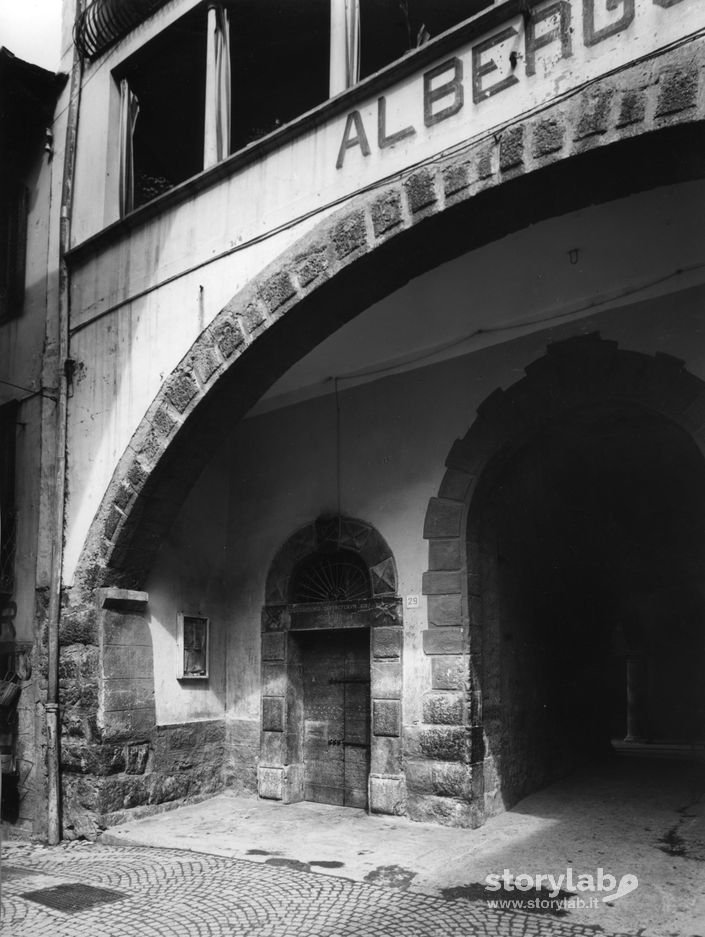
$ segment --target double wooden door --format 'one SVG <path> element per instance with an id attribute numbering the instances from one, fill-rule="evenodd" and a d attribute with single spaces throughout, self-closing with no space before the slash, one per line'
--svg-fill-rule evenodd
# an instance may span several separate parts
<path id="1" fill-rule="evenodd" d="M 370 761 L 370 662 L 369 631 L 365 629 L 318 630 L 301 636 L 301 654 L 303 689 L 304 745 L 304 798 L 309 801 L 363 808 L 367 806 L 367 789 Z"/>

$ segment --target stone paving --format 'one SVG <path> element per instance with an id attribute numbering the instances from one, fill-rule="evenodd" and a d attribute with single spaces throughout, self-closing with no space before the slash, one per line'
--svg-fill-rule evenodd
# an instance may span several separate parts
<path id="1" fill-rule="evenodd" d="M 168 937 L 235 937 L 447 937 L 534 937 L 593 937 L 602 930 L 541 914 L 489 909 L 484 903 L 460 898 L 452 901 L 374 884 L 362 884 L 338 877 L 242 860 L 176 850 L 77 842 L 53 847 L 9 843 L 2 852 L 2 937 Z M 100 902 L 82 910 L 59 910 L 37 902 L 45 890 L 62 886 L 65 898 L 80 897 L 78 884 L 119 894 L 93 893 Z"/>

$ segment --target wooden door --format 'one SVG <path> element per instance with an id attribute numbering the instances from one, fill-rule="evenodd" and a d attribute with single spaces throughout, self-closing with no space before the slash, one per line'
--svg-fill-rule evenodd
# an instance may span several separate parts
<path id="1" fill-rule="evenodd" d="M 366 808 L 367 804 L 367 787 L 370 759 L 370 689 L 369 630 L 355 630 L 318 631 L 301 637 L 304 709 L 304 798 L 309 801 Z"/>

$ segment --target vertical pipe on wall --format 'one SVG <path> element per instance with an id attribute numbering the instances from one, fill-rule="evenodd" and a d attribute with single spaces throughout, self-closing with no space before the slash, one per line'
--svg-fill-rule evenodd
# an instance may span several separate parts
<path id="1" fill-rule="evenodd" d="M 58 399 L 56 409 L 56 482 L 52 510 L 50 589 L 48 611 L 48 674 L 46 707 L 47 827 L 47 841 L 53 845 L 61 840 L 61 808 L 59 730 L 59 639 L 63 558 L 68 391 L 71 376 L 69 347 L 70 285 L 66 255 L 70 247 L 73 189 L 82 71 L 82 59 L 74 45 L 68 107 L 61 190 L 59 241 L 59 270 L 57 364 Z M 77 1 L 76 15 L 81 13 L 81 0 Z"/>

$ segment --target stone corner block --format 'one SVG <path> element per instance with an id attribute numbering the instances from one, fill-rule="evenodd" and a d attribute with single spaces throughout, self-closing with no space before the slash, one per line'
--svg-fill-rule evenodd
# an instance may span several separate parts
<path id="1" fill-rule="evenodd" d="M 430 570 L 423 573 L 422 582 L 422 591 L 424 595 L 431 596 L 460 594 L 462 590 L 461 575 L 460 571 L 454 570 Z"/>
<path id="2" fill-rule="evenodd" d="M 424 722 L 439 725 L 463 725 L 465 714 L 462 696 L 456 693 L 446 692 L 441 693 L 437 692 L 425 695 L 422 705 Z"/>
<path id="3" fill-rule="evenodd" d="M 259 797 L 265 799 L 282 800 L 284 791 L 284 767 L 269 767 L 259 766 L 257 774 L 257 787 Z"/>
<path id="4" fill-rule="evenodd" d="M 407 796 L 404 778 L 400 776 L 395 777 L 370 775 L 369 782 L 369 796 L 370 812 L 395 816 L 402 816 L 407 814 Z"/>
<path id="5" fill-rule="evenodd" d="M 424 652 L 428 655 L 448 655 L 459 654 L 463 652 L 463 629 L 460 627 L 450 627 L 435 628 L 423 632 L 422 636 Z"/>

